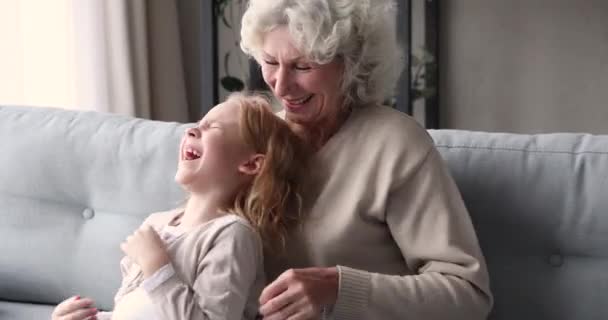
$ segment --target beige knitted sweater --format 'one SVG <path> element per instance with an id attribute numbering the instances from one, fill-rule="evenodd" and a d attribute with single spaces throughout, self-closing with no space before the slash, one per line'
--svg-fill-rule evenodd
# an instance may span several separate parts
<path id="1" fill-rule="evenodd" d="M 485 319 L 492 306 L 492 298 L 486 266 L 470 218 L 457 188 L 430 137 L 413 119 L 395 110 L 385 107 L 369 107 L 354 110 L 342 127 L 315 156 L 308 188 L 314 192 L 309 195 L 306 223 L 290 238 L 286 256 L 269 255 L 265 257 L 267 274 L 270 281 L 286 269 L 316 266 L 338 266 L 340 278 L 337 303 L 331 307 L 328 318 L 349 320 L 366 319 L 372 320 L 413 319 Z"/>

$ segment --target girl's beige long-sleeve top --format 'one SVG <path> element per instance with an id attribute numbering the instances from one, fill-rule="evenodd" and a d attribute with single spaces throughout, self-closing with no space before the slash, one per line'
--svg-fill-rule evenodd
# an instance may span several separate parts
<path id="1" fill-rule="evenodd" d="M 190 319 L 211 320 L 254 320 L 259 308 L 258 300 L 265 283 L 261 239 L 245 220 L 232 214 L 228 214 L 187 231 L 172 227 L 168 224 L 180 211 L 171 211 L 152 214 L 143 224 L 151 224 L 165 242 L 171 261 L 149 278 L 144 280 L 139 266 L 126 257 L 121 261 L 123 281 L 115 297 L 115 307 L 113 312 L 100 313 L 97 319 L 130 320 L 186 320 Z"/>

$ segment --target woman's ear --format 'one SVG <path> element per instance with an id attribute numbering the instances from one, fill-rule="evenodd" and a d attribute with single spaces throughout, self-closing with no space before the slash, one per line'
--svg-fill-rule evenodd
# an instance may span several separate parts
<path id="1" fill-rule="evenodd" d="M 260 172 L 264 162 L 265 158 L 266 157 L 262 154 L 255 154 L 251 156 L 250 156 L 248 160 L 240 165 L 239 164 L 238 171 L 246 175 L 255 175 L 259 173 Z"/>

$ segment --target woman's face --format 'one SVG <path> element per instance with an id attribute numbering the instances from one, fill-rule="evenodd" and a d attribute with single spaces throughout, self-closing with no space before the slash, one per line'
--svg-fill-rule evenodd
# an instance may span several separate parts
<path id="1" fill-rule="evenodd" d="M 340 88 L 342 76 L 342 63 L 337 59 L 328 64 L 320 65 L 311 61 L 301 54 L 294 46 L 287 28 L 279 26 L 265 35 L 260 61 L 263 77 L 273 93 L 283 106 L 286 113 L 286 120 L 303 125 L 308 126 L 326 121 L 328 118 L 335 117 L 339 112 L 343 97 Z"/>
<path id="2" fill-rule="evenodd" d="M 218 188 L 226 183 L 239 181 L 238 167 L 252 152 L 240 136 L 239 121 L 240 112 L 239 105 L 232 101 L 227 101 L 211 109 L 195 127 L 187 129 L 183 136 L 180 148 L 178 167 L 175 180 L 190 191 L 202 191 L 210 187 Z"/>

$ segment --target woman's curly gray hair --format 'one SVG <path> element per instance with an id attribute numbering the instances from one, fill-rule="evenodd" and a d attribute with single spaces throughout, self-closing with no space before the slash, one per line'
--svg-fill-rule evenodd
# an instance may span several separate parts
<path id="1" fill-rule="evenodd" d="M 396 39 L 396 6 L 393 0 L 251 0 L 242 18 L 241 39 L 241 49 L 261 63 L 261 50 L 265 34 L 278 26 L 287 26 L 297 49 L 312 61 L 322 64 L 328 63 L 338 56 L 344 62 L 344 73 L 342 81 L 342 88 L 345 98 L 344 104 L 349 107 L 379 104 L 392 95 L 397 81 L 403 68 L 403 51 Z"/>

